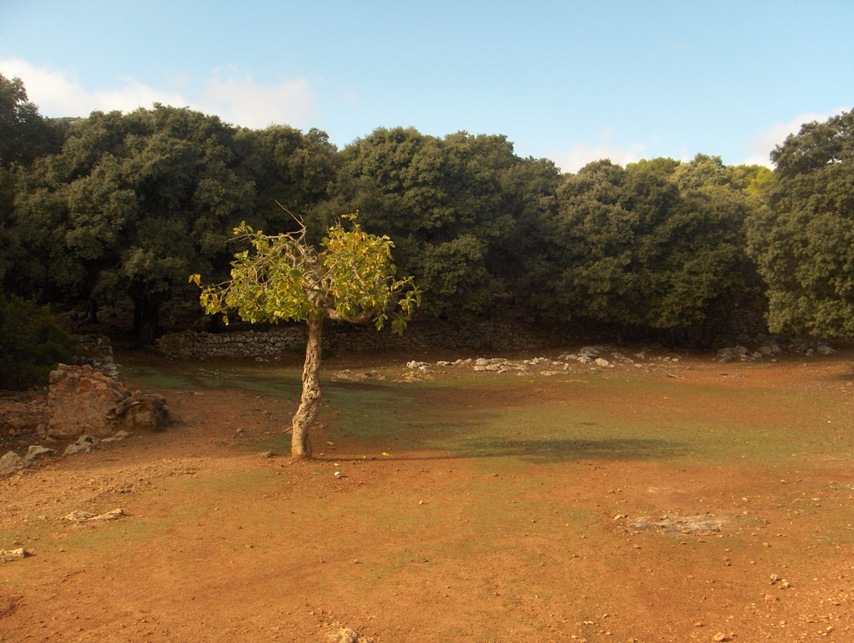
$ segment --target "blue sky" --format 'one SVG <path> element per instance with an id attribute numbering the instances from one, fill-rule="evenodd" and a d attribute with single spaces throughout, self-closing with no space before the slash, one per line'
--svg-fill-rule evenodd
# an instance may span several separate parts
<path id="1" fill-rule="evenodd" d="M 458 131 L 506 135 L 519 155 L 551 158 L 566 171 L 575 171 L 589 161 L 607 157 L 620 164 L 659 155 L 688 160 L 698 152 L 721 155 L 725 164 L 768 163 L 768 152 L 804 121 L 821 120 L 854 107 L 854 1 L 849 0 L 753 1 L 517 1 L 261 1 L 0 0 L 0 74 L 22 78 L 33 101 L 45 116 L 85 116 L 94 110 L 130 110 L 157 102 L 194 108 L 237 125 L 261 128 L 273 123 L 325 130 L 339 148 L 379 127 L 412 126 L 424 133 L 441 136 Z"/>

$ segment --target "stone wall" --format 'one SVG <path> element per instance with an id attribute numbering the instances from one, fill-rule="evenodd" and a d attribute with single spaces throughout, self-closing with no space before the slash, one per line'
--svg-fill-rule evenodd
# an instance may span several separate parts
<path id="1" fill-rule="evenodd" d="M 403 335 L 397 335 L 386 329 L 377 332 L 374 327 L 329 323 L 324 326 L 323 347 L 333 350 L 362 351 L 396 350 L 409 351 L 439 349 L 461 349 L 511 351 L 534 349 L 565 344 L 570 339 L 568 332 L 555 329 L 532 328 L 507 322 L 480 321 L 465 325 L 436 322 L 425 324 L 411 324 Z M 197 359 L 227 357 L 269 357 L 285 352 L 303 353 L 306 342 L 306 328 L 304 324 L 290 324 L 264 331 L 229 331 L 218 333 L 187 331 L 165 335 L 156 341 L 158 350 L 165 355 L 186 359 Z"/>

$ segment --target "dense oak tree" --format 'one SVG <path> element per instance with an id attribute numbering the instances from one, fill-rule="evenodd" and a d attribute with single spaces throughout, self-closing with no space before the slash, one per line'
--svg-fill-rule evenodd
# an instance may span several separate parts
<path id="1" fill-rule="evenodd" d="M 242 158 L 240 172 L 255 184 L 255 219 L 268 230 L 282 232 L 295 230 L 295 221 L 286 211 L 299 212 L 308 229 L 308 234 L 318 237 L 327 229 L 318 208 L 326 199 L 330 184 L 334 181 L 339 163 L 337 148 L 329 142 L 327 134 L 314 128 L 304 134 L 300 130 L 282 125 L 274 125 L 261 130 L 240 129 L 236 136 L 236 146 Z"/>
<path id="2" fill-rule="evenodd" d="M 166 301 L 190 301 L 191 292 L 183 278 L 192 265 L 210 283 L 227 277 L 232 252 L 227 231 L 243 220 L 276 234 L 303 230 L 278 204 L 301 214 L 306 240 L 315 246 L 342 211 L 359 211 L 366 232 L 394 239 L 396 263 L 425 293 L 419 317 L 457 319 L 491 315 L 498 304 L 514 303 L 522 313 L 544 320 L 580 319 L 623 330 L 707 337 L 724 323 L 739 299 L 758 298 L 766 282 L 772 330 L 850 336 L 852 315 L 852 231 L 851 113 L 806 125 L 773 153 L 776 171 L 760 166 L 725 166 L 719 157 L 700 154 L 687 163 L 665 158 L 643 160 L 623 168 L 606 161 L 594 162 L 576 174 L 562 174 L 550 160 L 517 157 L 506 136 L 457 133 L 440 138 L 409 128 L 380 129 L 338 151 L 320 130 L 300 131 L 282 124 L 258 130 L 232 128 L 214 116 L 160 105 L 126 114 L 95 112 L 85 119 L 43 119 L 28 100 L 22 81 L 0 77 L 0 282 L 7 293 L 75 306 L 86 303 L 92 319 L 104 304 L 133 313 L 135 331 L 146 340 L 156 332 L 159 312 Z"/>
<path id="3" fill-rule="evenodd" d="M 823 123 L 815 122 L 806 124 L 771 153 L 775 166 L 773 183 L 768 189 L 768 208 L 759 210 L 750 222 L 749 248 L 767 285 L 769 304 L 768 325 L 776 332 L 804 332 L 825 337 L 854 336 L 854 110 L 832 117 Z"/>
<path id="4" fill-rule="evenodd" d="M 22 239 L 39 252 L 20 269 L 21 279 L 29 280 L 29 287 L 53 300 L 74 301 L 83 297 L 94 303 L 119 303 L 126 298 L 132 302 L 134 331 L 143 339 L 150 339 L 156 330 L 160 308 L 184 282 L 191 262 L 210 271 L 218 256 L 225 262 L 227 230 L 251 214 L 254 203 L 254 183 L 239 171 L 240 158 L 234 153 L 233 130 L 218 119 L 188 110 L 155 105 L 151 110 L 141 109 L 129 114 L 95 112 L 88 118 L 72 124 L 61 153 L 40 159 L 32 168 L 18 201 L 17 214 Z"/>
<path id="5" fill-rule="evenodd" d="M 576 175 L 566 175 L 557 190 L 555 215 L 543 219 L 537 233 L 543 250 L 541 255 L 528 257 L 527 284 L 528 303 L 545 318 L 560 319 L 575 317 L 624 329 L 666 331 L 671 337 L 689 330 L 702 330 L 707 337 L 729 300 L 744 287 L 751 271 L 744 253 L 743 223 L 752 205 L 747 196 L 716 174 L 723 169 L 716 160 L 701 156 L 692 163 L 676 165 L 669 162 L 637 164 L 627 170 L 606 161 L 589 164 Z"/>
<path id="6" fill-rule="evenodd" d="M 8 167 L 15 163 L 28 165 L 37 157 L 56 150 L 61 141 L 62 121 L 54 123 L 41 116 L 36 105 L 29 101 L 23 81 L 19 78 L 8 79 L 0 73 L 0 166 Z"/>
<path id="7" fill-rule="evenodd" d="M 342 208 L 348 205 L 365 213 L 364 222 L 366 229 L 391 236 L 397 245 L 396 255 L 402 270 L 413 275 L 424 292 L 424 314 L 440 317 L 482 315 L 494 302 L 495 295 L 511 287 L 510 281 L 519 273 L 510 266 L 514 258 L 509 251 L 518 222 L 543 193 L 556 183 L 557 172 L 552 163 L 539 163 L 517 157 L 510 142 L 503 136 L 470 135 L 464 131 L 441 138 L 423 135 L 413 128 L 381 129 L 343 149 L 341 169 L 333 188 L 333 207 Z"/>

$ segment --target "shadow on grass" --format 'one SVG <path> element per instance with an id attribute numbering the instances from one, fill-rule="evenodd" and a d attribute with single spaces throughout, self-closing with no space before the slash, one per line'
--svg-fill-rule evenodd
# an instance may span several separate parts
<path id="1" fill-rule="evenodd" d="M 540 464 L 546 464 L 582 460 L 625 461 L 658 461 L 684 456 L 688 451 L 686 444 L 656 439 L 630 439 L 608 438 L 593 440 L 565 439 L 537 439 L 505 440 L 483 437 L 448 444 L 448 451 L 442 451 L 441 447 L 428 447 L 423 450 L 437 449 L 435 455 L 420 451 L 411 455 L 401 454 L 370 458 L 375 460 L 394 461 L 442 460 L 491 458 L 515 458 L 525 462 Z M 339 454 L 333 457 L 321 456 L 314 458 L 321 461 L 347 460 L 350 456 Z"/>
<path id="2" fill-rule="evenodd" d="M 457 450 L 462 457 L 514 457 L 528 462 L 545 463 L 587 459 L 596 460 L 662 460 L 684 455 L 687 450 L 683 444 L 657 439 L 633 439 L 607 438 L 590 440 L 559 438 L 497 440 L 493 438 L 479 438 L 463 442 Z"/>

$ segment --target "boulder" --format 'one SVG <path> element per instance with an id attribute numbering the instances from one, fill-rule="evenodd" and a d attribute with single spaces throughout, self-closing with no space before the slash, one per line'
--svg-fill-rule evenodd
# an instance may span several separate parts
<path id="1" fill-rule="evenodd" d="M 63 453 L 63 456 L 67 456 L 90 452 L 99 442 L 98 438 L 88 435 L 83 435 L 78 438 L 78 440 L 72 444 L 68 445 Z"/>
<path id="2" fill-rule="evenodd" d="M 17 453 L 13 451 L 10 451 L 0 458 L 0 477 L 4 477 L 17 472 L 24 468 L 24 462 Z"/>
<path id="3" fill-rule="evenodd" d="M 50 374 L 48 397 L 48 411 L 49 419 L 45 430 L 48 436 L 62 439 L 75 438 L 84 434 L 98 438 L 110 437 L 118 430 L 162 430 L 168 422 L 168 409 L 162 396 L 154 394 L 144 394 L 138 391 L 131 392 L 122 384 L 103 374 L 95 371 L 89 365 L 77 366 L 61 365 Z"/>
<path id="4" fill-rule="evenodd" d="M 51 448 L 40 446 L 42 445 L 30 445 L 27 452 L 23 458 L 24 466 L 28 466 L 37 459 L 47 456 L 52 456 L 56 454 L 56 450 Z"/>

